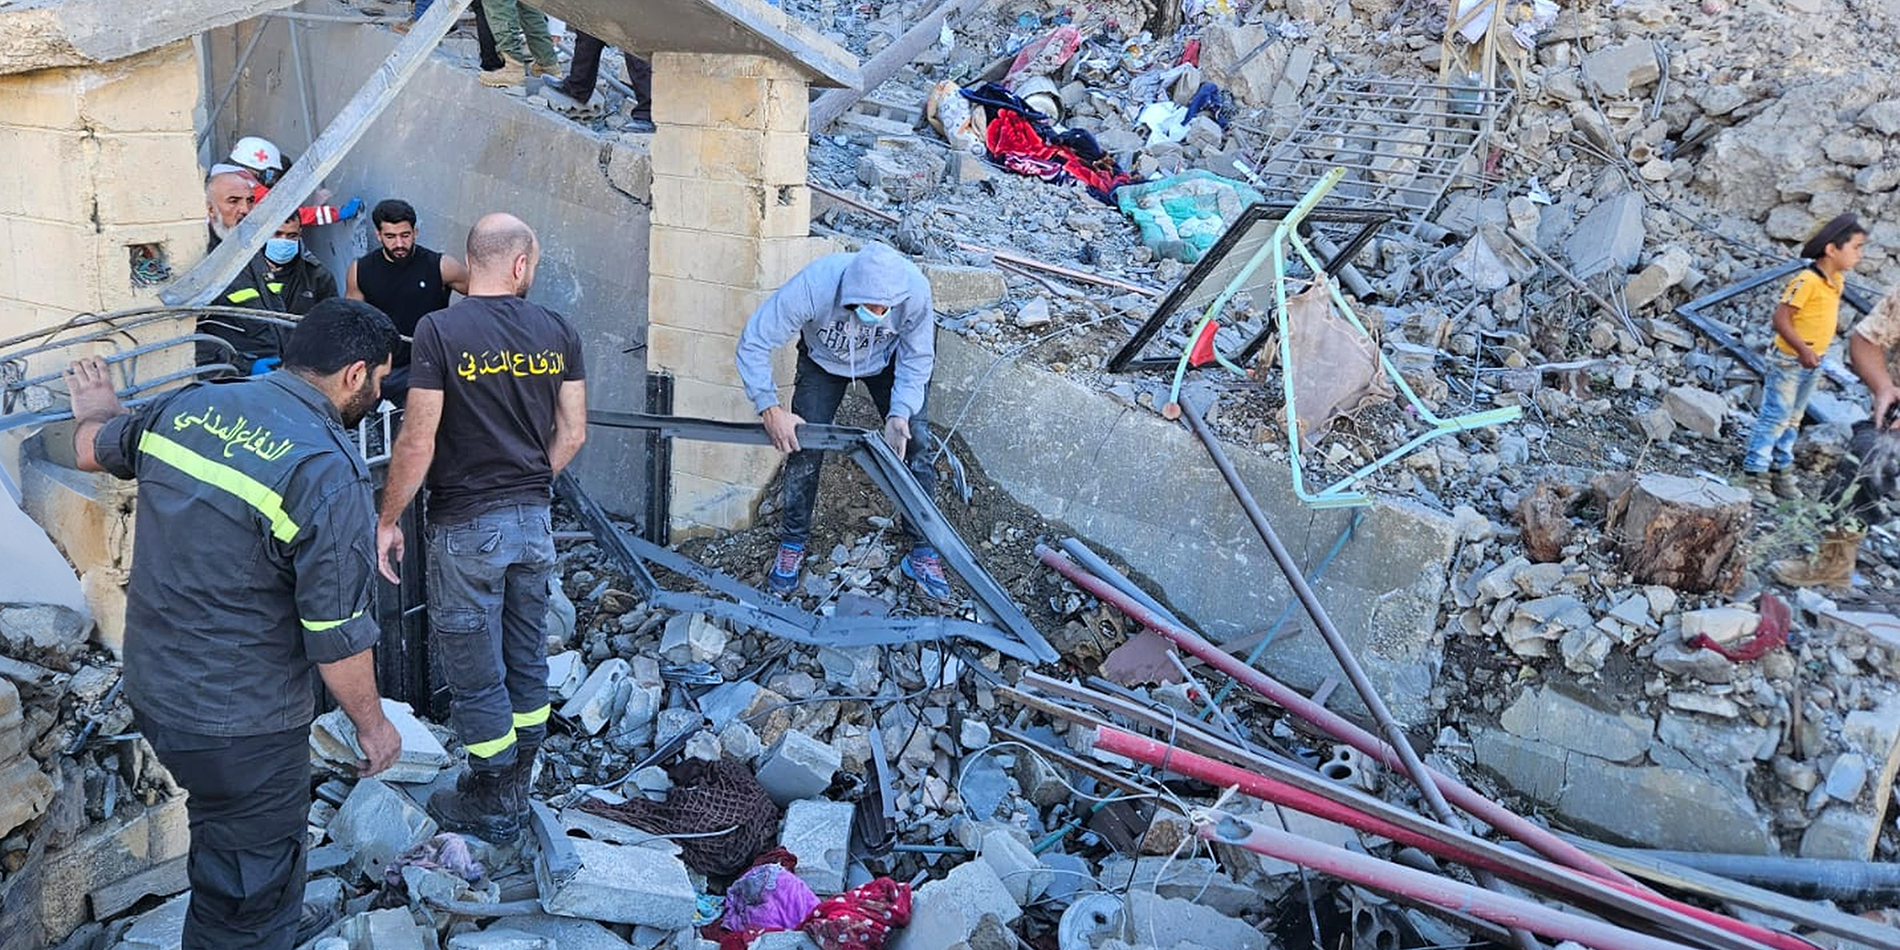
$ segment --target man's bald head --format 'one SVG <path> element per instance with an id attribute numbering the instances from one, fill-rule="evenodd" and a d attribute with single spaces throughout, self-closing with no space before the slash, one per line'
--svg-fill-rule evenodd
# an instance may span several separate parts
<path id="1" fill-rule="evenodd" d="M 254 208 L 254 181 L 246 175 L 236 172 L 212 174 L 206 184 L 206 198 L 209 218 L 215 231 L 223 238 Z"/>
<path id="2" fill-rule="evenodd" d="M 491 213 L 478 220 L 469 232 L 466 243 L 467 264 L 470 272 L 471 295 L 478 293 L 476 286 L 487 288 L 489 293 L 505 292 L 525 297 L 532 282 L 539 255 L 538 242 L 532 230 L 518 218 L 506 213 Z"/>

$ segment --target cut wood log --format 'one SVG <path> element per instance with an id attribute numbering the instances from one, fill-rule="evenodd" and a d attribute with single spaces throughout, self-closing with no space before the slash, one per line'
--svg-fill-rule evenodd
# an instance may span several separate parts
<path id="1" fill-rule="evenodd" d="M 1708 480 L 1654 473 L 1641 476 L 1610 508 L 1608 522 L 1616 536 L 1626 569 L 1638 583 L 1665 585 L 1688 592 L 1732 591 L 1739 583 L 1746 562 L 1745 541 L 1753 527 L 1750 492 Z"/>

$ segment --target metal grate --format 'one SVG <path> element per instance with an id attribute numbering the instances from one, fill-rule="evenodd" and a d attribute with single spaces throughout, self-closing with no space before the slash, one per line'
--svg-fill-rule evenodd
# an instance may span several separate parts
<path id="1" fill-rule="evenodd" d="M 1332 206 L 1393 210 L 1420 222 L 1432 213 L 1466 158 L 1484 141 L 1513 95 L 1511 89 L 1470 84 L 1343 76 L 1328 85 L 1287 137 L 1272 147 L 1260 163 L 1257 185 L 1264 187 L 1270 200 L 1294 201 L 1335 166 L 1346 169 L 1346 176 L 1327 198 Z"/>

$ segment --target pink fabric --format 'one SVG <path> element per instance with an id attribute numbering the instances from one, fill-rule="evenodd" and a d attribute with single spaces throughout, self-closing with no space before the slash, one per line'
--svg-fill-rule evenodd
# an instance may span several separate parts
<path id="1" fill-rule="evenodd" d="M 723 929 L 736 932 L 786 930 L 798 928 L 818 905 L 819 900 L 806 884 L 792 871 L 779 864 L 761 864 L 750 869 L 733 882 L 726 894 L 726 909 L 720 925 Z"/>

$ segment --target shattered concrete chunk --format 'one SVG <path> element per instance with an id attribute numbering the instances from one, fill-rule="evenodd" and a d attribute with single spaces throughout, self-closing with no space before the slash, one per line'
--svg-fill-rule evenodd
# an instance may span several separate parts
<path id="1" fill-rule="evenodd" d="M 1824 788 L 1829 796 L 1843 802 L 1854 803 L 1866 785 L 1869 769 L 1867 759 L 1856 753 L 1843 753 L 1835 758 L 1824 779 Z"/>
<path id="2" fill-rule="evenodd" d="M 1665 396 L 1663 405 L 1678 425 L 1709 438 L 1716 438 L 1720 436 L 1723 421 L 1728 409 L 1727 401 L 1721 395 L 1693 386 L 1677 386 L 1670 389 Z"/>
<path id="3" fill-rule="evenodd" d="M 376 879 L 384 867 L 410 848 L 432 837 L 438 829 L 435 821 L 408 796 L 375 778 L 364 778 L 356 784 L 328 828 L 331 838 L 352 852 L 354 865 L 366 875 Z"/>
<path id="4" fill-rule="evenodd" d="M 946 163 L 936 149 L 912 137 L 883 137 L 859 159 L 856 170 L 857 181 L 865 185 L 881 189 L 895 201 L 912 201 L 930 194 L 945 175 Z"/>
<path id="5" fill-rule="evenodd" d="M 819 796 L 828 788 L 841 763 L 841 757 L 835 747 L 819 741 L 800 731 L 790 730 L 764 756 L 757 772 L 758 779 L 777 804 L 784 806 L 795 800 Z"/>
<path id="6" fill-rule="evenodd" d="M 1618 762 L 1634 760 L 1644 754 L 1651 742 L 1653 727 L 1649 719 L 1631 712 L 1611 712 L 1597 709 L 1554 688 L 1527 688 L 1500 716 L 1500 725 L 1512 734 L 1528 739 L 1543 741 L 1567 749 Z"/>
<path id="7" fill-rule="evenodd" d="M 673 931 L 691 926 L 697 901 L 684 864 L 677 857 L 653 848 L 608 844 L 574 837 L 570 841 L 582 866 L 569 880 L 555 882 L 552 895 L 542 894 L 542 907 L 551 914 L 588 920 L 644 925 Z"/>
<path id="8" fill-rule="evenodd" d="M 402 738 L 402 750 L 396 762 L 377 778 L 383 782 L 427 783 L 452 761 L 443 745 L 406 703 L 384 698 L 380 701 L 385 716 L 396 728 Z M 314 753 L 340 772 L 350 769 L 364 757 L 357 740 L 356 727 L 343 710 L 337 709 L 319 716 L 312 724 L 310 745 Z"/>
<path id="9" fill-rule="evenodd" d="M 1835 802 L 1822 812 L 1804 831 L 1797 851 L 1800 858 L 1839 859 L 1865 861 L 1872 860 L 1880 832 L 1880 815 Z"/>
<path id="10" fill-rule="evenodd" d="M 188 908 L 189 894 L 185 893 L 169 899 L 158 907 L 140 916 L 123 934 L 117 950 L 178 950 L 182 944 L 182 932 Z"/>
<path id="11" fill-rule="evenodd" d="M 503 924 L 507 929 L 545 937 L 559 950 L 632 950 L 632 945 L 597 922 L 542 914 L 510 916 Z"/>
<path id="12" fill-rule="evenodd" d="M 1267 950 L 1267 937 L 1249 924 L 1192 901 L 1160 897 L 1147 890 L 1133 889 L 1127 893 L 1127 911 L 1128 931 L 1139 941 L 1154 945 L 1168 945 L 1168 938 L 1184 936 L 1206 946 L 1226 948 L 1230 950 Z"/>
<path id="13" fill-rule="evenodd" d="M 591 672 L 575 695 L 558 711 L 562 717 L 575 722 L 586 735 L 596 735 L 605 727 L 612 713 L 615 697 L 621 683 L 630 674 L 630 667 L 625 660 L 615 657 L 602 663 Z"/>
<path id="14" fill-rule="evenodd" d="M 435 935 L 432 931 L 419 926 L 408 908 L 399 907 L 361 913 L 345 920 L 342 925 L 342 933 L 352 948 L 367 948 L 371 950 L 432 950 L 436 946 Z"/>
<path id="15" fill-rule="evenodd" d="M 1232 917 L 1263 912 L 1267 906 L 1267 895 L 1259 888 L 1238 884 L 1214 862 L 1205 858 L 1184 859 L 1165 856 L 1149 856 L 1131 860 L 1125 857 L 1113 856 L 1103 863 L 1099 878 L 1102 886 L 1116 892 L 1124 892 L 1130 888 L 1156 891 L 1161 897 L 1190 900 Z M 1278 827 L 1276 819 L 1267 816 L 1268 827 Z M 1297 828 L 1292 833 L 1305 834 Z"/>
<path id="16" fill-rule="evenodd" d="M 724 652 L 728 638 L 727 633 L 702 614 L 676 614 L 666 622 L 660 645 L 660 651 L 669 662 L 682 665 L 694 662 L 712 662 Z"/>
<path id="17" fill-rule="evenodd" d="M 1585 57 L 1582 63 L 1582 72 L 1584 80 L 1602 96 L 1621 98 L 1658 80 L 1662 73 L 1652 40 L 1637 38 L 1615 45 L 1605 47 Z"/>
<path id="18" fill-rule="evenodd" d="M 1013 922 L 1023 914 L 1009 891 L 990 865 L 981 861 L 968 861 L 952 869 L 945 878 L 926 882 L 913 893 L 912 922 L 896 934 L 888 950 L 952 950 L 967 939 L 986 914 L 1005 924 Z"/>
<path id="19" fill-rule="evenodd" d="M 1051 883 L 1052 873 L 1011 828 L 998 824 L 990 824 L 981 831 L 978 849 L 978 860 L 988 863 L 998 876 L 1017 904 L 1024 906 L 1041 897 Z"/>
<path id="20" fill-rule="evenodd" d="M 568 650 L 550 657 L 547 684 L 554 699 L 562 703 L 570 700 L 582 685 L 588 673 L 583 657 L 578 651 Z"/>
<path id="21" fill-rule="evenodd" d="M 841 893 L 844 889 L 855 806 L 851 803 L 812 799 L 792 801 L 786 808 L 780 839 L 781 845 L 799 858 L 795 872 L 817 895 L 826 896 Z"/>
<path id="22" fill-rule="evenodd" d="M 447 945 L 448 950 L 562 950 L 546 937 L 511 928 L 499 924 L 484 931 L 458 934 L 449 938 Z"/>
<path id="23" fill-rule="evenodd" d="M 1586 280 L 1599 274 L 1626 272 L 1637 262 L 1643 247 L 1646 233 L 1643 219 L 1644 201 L 1639 195 L 1626 191 L 1604 200 L 1591 210 L 1568 239 L 1565 249 L 1575 275 Z"/>
<path id="24" fill-rule="evenodd" d="M 997 304 L 1007 296 L 1007 286 L 1002 272 L 994 268 L 925 263 L 919 266 L 930 284 L 932 304 L 939 312 L 950 315 L 957 315 Z"/>
<path id="25" fill-rule="evenodd" d="M 1683 612 L 1680 616 L 1680 631 L 1684 643 L 1694 642 L 1699 636 L 1705 636 L 1722 646 L 1728 646 L 1755 633 L 1760 623 L 1760 616 L 1751 610 L 1735 607 L 1722 607 Z"/>

